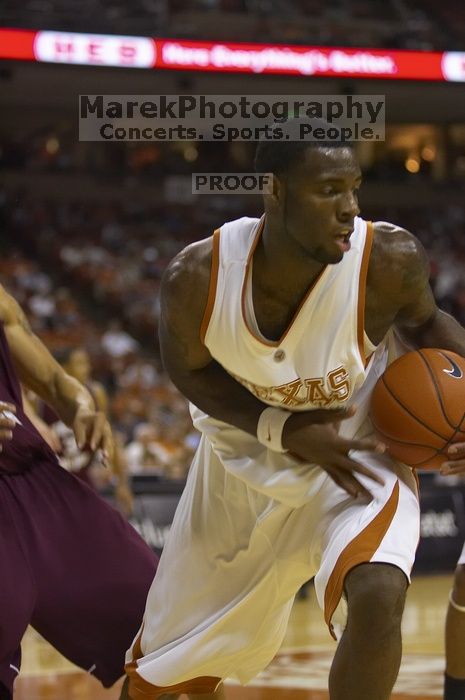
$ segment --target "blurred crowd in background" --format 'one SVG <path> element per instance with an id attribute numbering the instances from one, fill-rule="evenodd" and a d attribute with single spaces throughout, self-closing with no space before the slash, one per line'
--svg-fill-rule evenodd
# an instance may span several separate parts
<path id="1" fill-rule="evenodd" d="M 78 196 L 68 201 L 49 200 L 23 187 L 19 190 L 0 193 L 2 231 L 0 261 L 0 281 L 25 309 L 34 330 L 53 352 L 68 347 L 83 347 L 89 354 L 93 378 L 102 383 L 109 395 L 111 421 L 124 446 L 130 474 L 143 473 L 178 479 L 185 478 L 198 438 L 191 423 L 186 400 L 180 395 L 162 370 L 157 341 L 160 279 L 167 262 L 188 243 L 210 234 L 226 218 L 210 207 L 208 217 L 197 203 L 165 203 L 146 206 L 120 202 L 81 201 Z M 423 241 L 431 261 L 431 282 L 439 304 L 465 325 L 465 209 L 451 204 L 441 208 L 421 207 L 413 205 L 399 209 L 391 205 L 362 212 L 365 217 L 391 221 L 411 230 Z M 241 215 L 261 215 L 260 200 L 249 198 L 233 198 L 238 209 L 230 218 Z"/>
<path id="2" fill-rule="evenodd" d="M 0 281 L 24 308 L 34 331 L 57 357 L 66 348 L 84 348 L 89 355 L 93 378 L 102 383 L 110 399 L 110 414 L 113 426 L 125 447 L 129 472 L 154 474 L 167 478 L 181 479 L 185 476 L 198 440 L 191 423 L 187 403 L 161 370 L 157 338 L 160 276 L 166 263 L 185 243 L 185 239 L 171 237 L 169 225 L 160 236 L 138 238 L 137 226 L 134 231 L 118 222 L 120 207 L 74 203 L 55 205 L 21 193 L 10 199 L 1 193 L 3 236 L 0 260 Z"/>

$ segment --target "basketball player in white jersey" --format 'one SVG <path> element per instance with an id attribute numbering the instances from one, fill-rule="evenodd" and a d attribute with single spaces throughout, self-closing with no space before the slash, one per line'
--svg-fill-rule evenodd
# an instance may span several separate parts
<path id="1" fill-rule="evenodd" d="M 187 247 L 170 264 L 162 285 L 161 344 L 165 366 L 175 384 L 192 401 L 192 416 L 202 436 L 157 574 L 150 591 L 142 628 L 126 658 L 131 700 L 154 700 L 164 693 L 211 692 L 230 676 L 245 684 L 270 662 L 282 642 L 295 593 L 303 583 L 314 575 L 317 595 L 331 633 L 340 639 L 329 678 L 330 700 L 388 700 L 397 675 L 401 656 L 400 626 L 408 580 L 419 535 L 419 507 L 415 480 L 410 469 L 393 461 L 374 437 L 367 413 L 371 390 L 395 350 L 394 329 L 414 346 L 442 346 L 465 356 L 465 331 L 451 317 L 437 309 L 428 282 L 428 265 L 421 245 L 409 232 L 384 222 L 372 225 L 360 218 L 357 196 L 362 177 L 352 149 L 344 144 L 272 141 L 259 144 L 256 160 L 257 172 L 274 172 L 274 192 L 265 196 L 265 214 L 260 220 L 245 218 L 225 224 L 213 236 Z"/>

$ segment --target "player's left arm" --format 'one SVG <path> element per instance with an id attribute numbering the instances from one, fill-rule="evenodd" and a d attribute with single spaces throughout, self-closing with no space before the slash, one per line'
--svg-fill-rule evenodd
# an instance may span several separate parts
<path id="1" fill-rule="evenodd" d="M 104 413 L 96 409 L 94 402 L 86 388 L 64 371 L 37 336 L 33 332 L 24 313 L 19 304 L 0 286 L 0 319 L 3 323 L 12 358 L 22 384 L 33 391 L 53 408 L 62 421 L 72 428 L 75 434 L 77 443 L 80 448 L 87 446 L 94 450 L 102 448 L 105 461 L 109 460 L 113 451 L 113 443 L 111 430 Z"/>
<path id="2" fill-rule="evenodd" d="M 413 236 L 404 230 L 398 230 L 403 234 L 402 259 L 396 286 L 399 294 L 399 309 L 396 316 L 395 323 L 401 332 L 411 344 L 417 347 L 438 347 L 452 351 L 465 357 L 465 329 L 450 315 L 438 308 L 429 283 L 430 266 L 426 253 L 421 243 Z"/>
<path id="3" fill-rule="evenodd" d="M 415 347 L 444 348 L 465 357 L 465 329 L 450 315 L 438 308 L 429 283 L 430 266 L 425 250 L 417 238 L 400 228 L 398 237 L 400 241 L 399 248 L 400 255 L 396 283 L 400 304 L 395 320 L 395 324 L 407 341 Z M 450 460 L 442 465 L 441 471 L 446 474 L 465 473 L 465 443 L 457 443 L 448 449 Z M 464 412 L 465 410 L 465 394 L 464 396 Z"/>

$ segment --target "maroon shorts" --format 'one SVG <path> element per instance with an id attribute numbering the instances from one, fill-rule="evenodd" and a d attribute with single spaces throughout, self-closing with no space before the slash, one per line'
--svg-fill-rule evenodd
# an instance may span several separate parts
<path id="1" fill-rule="evenodd" d="M 19 670 L 20 643 L 27 626 L 31 625 L 68 659 L 94 675 L 108 688 L 123 674 L 125 654 L 140 626 L 147 596 L 157 565 L 156 557 L 135 531 L 120 514 L 102 500 L 90 487 L 54 463 L 42 463 L 21 474 L 0 475 L 0 560 L 3 564 L 0 588 L 0 682 L 5 688 L 0 694 L 1 699 L 12 697 L 13 682 Z"/>

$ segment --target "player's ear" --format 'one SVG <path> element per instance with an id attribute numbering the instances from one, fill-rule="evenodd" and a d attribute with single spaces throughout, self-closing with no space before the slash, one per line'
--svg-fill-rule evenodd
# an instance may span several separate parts
<path id="1" fill-rule="evenodd" d="M 285 191 L 285 182 L 282 178 L 281 180 L 276 174 L 272 174 L 272 191 L 268 194 L 264 196 L 269 199 L 270 206 L 276 207 L 280 205 L 283 200 L 284 195 Z"/>

